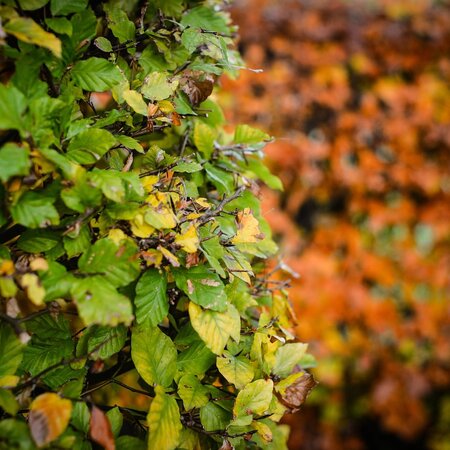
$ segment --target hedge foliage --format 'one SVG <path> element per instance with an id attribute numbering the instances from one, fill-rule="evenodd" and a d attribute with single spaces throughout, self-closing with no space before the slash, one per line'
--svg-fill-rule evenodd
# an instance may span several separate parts
<path id="1" fill-rule="evenodd" d="M 262 150 L 270 136 L 245 124 L 229 130 L 219 106 L 210 98 L 216 79 L 225 70 L 233 74 L 242 62 L 232 46 L 235 30 L 221 2 L 172 0 L 89 2 L 85 0 L 21 0 L 1 2 L 2 83 L 0 87 L 0 218 L 2 245 L 0 249 L 0 449 L 33 449 L 37 447 L 91 449 L 93 445 L 109 449 L 285 448 L 287 428 L 276 424 L 287 411 L 298 409 L 315 382 L 303 369 L 314 364 L 303 343 L 297 342 L 290 330 L 291 313 L 285 290 L 270 280 L 263 261 L 278 252 L 260 208 L 258 179 L 279 190 L 282 184 L 262 163 Z"/>
<path id="2" fill-rule="evenodd" d="M 234 111 L 232 120 L 263 125 L 270 133 L 291 138 L 277 140 L 265 149 L 272 168 L 285 183 L 284 193 L 265 192 L 263 206 L 274 233 L 279 233 L 288 264 L 303 276 L 293 281 L 290 297 L 301 319 L 297 331 L 321 362 L 314 371 L 321 383 L 301 412 L 291 434 L 292 448 L 337 450 L 395 448 L 448 450 L 450 441 L 450 189 L 449 179 L 450 157 L 450 11 L 448 3 L 436 1 L 404 0 L 349 1 L 239 0 L 232 15 L 240 28 L 240 47 L 248 66 L 265 68 L 261 75 L 243 71 L 238 81 L 223 82 L 222 96 L 227 112 Z"/>

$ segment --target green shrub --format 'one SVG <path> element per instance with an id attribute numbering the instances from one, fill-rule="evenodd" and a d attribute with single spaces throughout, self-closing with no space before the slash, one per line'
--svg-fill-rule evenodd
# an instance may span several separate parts
<path id="1" fill-rule="evenodd" d="M 2 245 L 0 249 L 0 449 L 66 448 L 91 449 L 93 444 L 109 449 L 285 448 L 286 427 L 275 425 L 286 412 L 297 409 L 315 382 L 302 370 L 313 364 L 304 344 L 296 342 L 290 331 L 290 310 L 283 285 L 269 281 L 264 260 L 277 252 L 257 197 L 259 178 L 274 189 L 282 186 L 262 163 L 262 149 L 270 136 L 243 124 L 230 133 L 219 106 L 210 98 L 215 80 L 225 70 L 233 73 L 241 64 L 238 54 L 232 49 L 234 30 L 220 2 L 174 0 L 89 2 L 85 0 L 21 0 L 1 2 L 2 83 L 0 87 L 0 218 Z M 147 404 L 146 411 L 135 406 Z"/>

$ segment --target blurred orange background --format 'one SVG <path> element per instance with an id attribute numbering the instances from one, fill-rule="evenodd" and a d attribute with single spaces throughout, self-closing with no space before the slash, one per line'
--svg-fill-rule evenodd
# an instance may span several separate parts
<path id="1" fill-rule="evenodd" d="M 231 15 L 240 28 L 240 46 L 248 68 L 264 68 L 263 74 L 244 69 L 237 80 L 223 79 L 222 101 L 231 121 L 258 125 L 278 138 L 266 150 L 272 170 L 284 180 L 284 193 L 263 192 L 266 214 L 280 243 L 285 260 L 301 277 L 292 281 L 291 298 L 298 317 L 297 334 L 302 341 L 308 342 L 319 363 L 314 374 L 320 383 L 299 414 L 288 418 L 292 428 L 290 448 L 305 450 L 415 449 L 450 450 L 450 51 L 450 4 L 444 1 L 396 0 L 376 1 L 236 0 Z"/>

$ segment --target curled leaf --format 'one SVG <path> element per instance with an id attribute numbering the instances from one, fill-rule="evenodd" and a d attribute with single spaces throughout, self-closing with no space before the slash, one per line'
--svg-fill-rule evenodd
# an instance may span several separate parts
<path id="1" fill-rule="evenodd" d="M 298 411 L 304 402 L 311 391 L 318 383 L 311 374 L 305 372 L 301 377 L 295 380 L 293 384 L 286 388 L 284 395 L 281 396 L 280 400 L 282 404 L 289 408 L 291 413 Z"/>

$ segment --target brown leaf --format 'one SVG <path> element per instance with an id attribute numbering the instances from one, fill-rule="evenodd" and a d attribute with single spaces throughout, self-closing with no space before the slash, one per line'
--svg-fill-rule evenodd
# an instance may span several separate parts
<path id="1" fill-rule="evenodd" d="M 290 386 L 285 390 L 285 395 L 280 398 L 280 400 L 284 405 L 290 409 L 290 412 L 295 412 L 299 410 L 301 405 L 304 403 L 307 397 L 311 391 L 318 383 L 311 374 L 305 372 L 304 375 L 299 378 Z"/>
<path id="2" fill-rule="evenodd" d="M 226 439 L 225 440 L 224 438 L 223 443 L 219 450 L 234 450 L 234 448 L 230 442 Z"/>
<path id="3" fill-rule="evenodd" d="M 94 405 L 91 412 L 90 429 L 90 436 L 93 441 L 100 445 L 106 450 L 115 450 L 115 445 L 114 436 L 113 436 L 110 423 L 107 417 L 103 412 L 103 411 L 95 406 Z"/>
<path id="4" fill-rule="evenodd" d="M 210 74 L 204 74 L 203 72 L 195 71 L 185 71 L 183 78 L 181 80 L 181 87 L 188 97 L 190 102 L 193 106 L 197 106 L 204 101 L 211 95 L 214 86 L 215 78 Z"/>
<path id="5" fill-rule="evenodd" d="M 171 119 L 174 126 L 180 126 L 181 124 L 181 119 L 179 114 L 175 112 L 172 112 L 170 116 Z"/>

